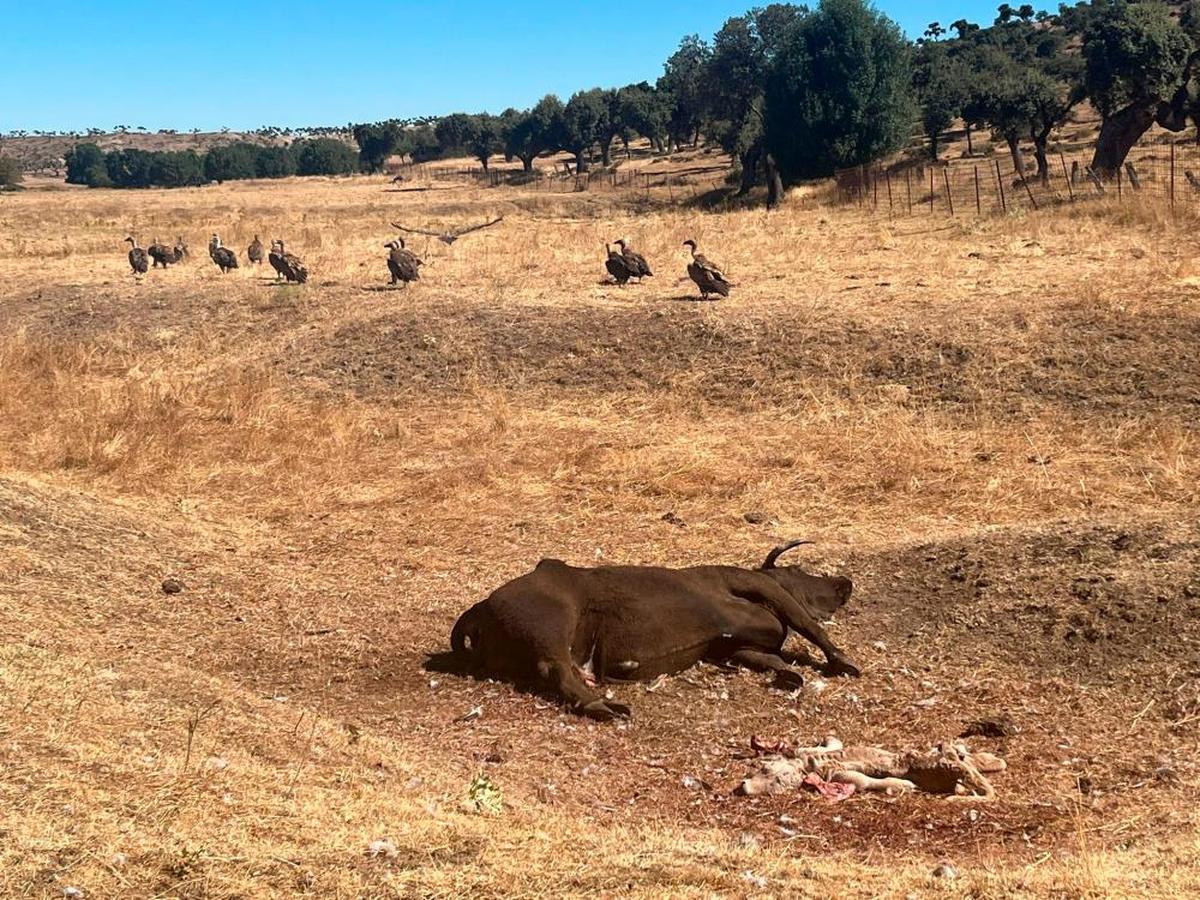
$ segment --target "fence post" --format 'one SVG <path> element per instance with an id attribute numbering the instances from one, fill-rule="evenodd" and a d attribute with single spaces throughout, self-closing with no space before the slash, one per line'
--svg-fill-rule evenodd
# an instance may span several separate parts
<path id="1" fill-rule="evenodd" d="M 943 168 L 943 174 L 945 186 L 946 187 L 947 199 L 950 215 L 955 216 L 953 200 L 948 173 L 948 166 Z"/>
<path id="2" fill-rule="evenodd" d="M 977 216 L 981 216 L 981 203 L 980 182 L 979 177 L 978 166 L 977 164 L 973 166 L 974 176 L 975 200 L 976 200 Z"/>
<path id="3" fill-rule="evenodd" d="M 908 212 L 911 217 L 912 214 L 912 200 L 911 177 L 911 169 L 905 168 L 905 175 L 907 199 Z"/>
<path id="4" fill-rule="evenodd" d="M 873 210 L 877 210 L 879 205 L 878 178 L 878 170 L 872 170 L 871 179 L 872 177 L 873 199 Z"/>
<path id="5" fill-rule="evenodd" d="M 1070 199 L 1072 203 L 1074 202 L 1073 185 L 1065 161 L 1065 156 L 1060 150 L 1060 159 L 1064 174 L 1064 178 L 1066 182 Z"/>
<path id="6" fill-rule="evenodd" d="M 1039 209 L 1038 205 L 1031 190 L 1028 177 L 1023 174 L 1021 181 L 1026 190 L 1028 196 L 1032 206 L 1035 211 Z"/>
<path id="7" fill-rule="evenodd" d="M 1118 166 L 1116 170 L 1116 179 L 1118 200 L 1122 200 L 1122 175 L 1120 166 Z"/>
<path id="8" fill-rule="evenodd" d="M 935 188 L 934 179 L 934 169 L 932 165 L 930 168 L 930 192 L 929 207 L 930 215 L 932 215 L 934 210 L 934 192 Z"/>
<path id="9" fill-rule="evenodd" d="M 1170 143 L 1170 179 L 1169 184 L 1170 206 L 1173 213 L 1175 209 L 1175 143 L 1173 139 Z"/>
<path id="10" fill-rule="evenodd" d="M 999 159 L 995 160 L 995 166 L 999 195 L 1001 202 L 1002 210 L 1005 214 L 1007 211 L 1007 205 Z"/>
<path id="11" fill-rule="evenodd" d="M 885 170 L 886 185 L 889 204 L 889 213 L 894 212 L 894 207 L 891 181 L 890 178 L 890 170 Z"/>

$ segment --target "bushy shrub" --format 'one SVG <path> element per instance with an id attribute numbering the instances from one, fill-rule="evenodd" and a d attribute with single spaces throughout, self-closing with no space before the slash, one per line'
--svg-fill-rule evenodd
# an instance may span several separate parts
<path id="1" fill-rule="evenodd" d="M 0 156 L 0 190 L 12 190 L 17 189 L 23 179 L 23 174 L 19 166 L 16 161 L 8 157 Z"/>

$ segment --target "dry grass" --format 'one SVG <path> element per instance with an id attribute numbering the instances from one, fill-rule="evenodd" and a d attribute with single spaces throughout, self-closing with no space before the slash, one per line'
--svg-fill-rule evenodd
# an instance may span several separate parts
<path id="1" fill-rule="evenodd" d="M 1170 895 L 1196 892 L 1196 718 L 1187 703 L 1200 672 L 1196 634 L 1197 284 L 1189 222 L 1165 220 L 1153 209 L 1091 207 L 987 221 L 871 220 L 800 194 L 769 220 L 760 210 L 703 211 L 701 198 L 476 188 L 439 183 L 422 192 L 390 192 L 385 178 L 238 184 L 174 192 L 34 191 L 6 199 L 0 250 L 0 740 L 0 895 L 52 896 L 75 884 L 94 896 L 477 895 Z M 767 692 L 756 678 L 698 671 L 651 695 L 632 688 L 636 719 L 626 728 L 589 727 L 512 688 L 422 672 L 423 654 L 442 648 L 455 613 L 542 556 L 672 563 L 755 560 L 775 538 L 799 534 L 819 540 L 817 567 L 846 569 L 860 588 L 838 633 L 869 666 L 865 679 L 792 698 Z M 1000 709 L 1019 720 L 999 803 L 969 819 L 934 802 L 733 801 L 726 791 L 745 770 L 737 753 L 755 731 L 920 745 Z M 503 213 L 506 223 L 451 247 L 419 241 L 424 281 L 405 291 L 382 291 L 387 221 L 450 227 Z M 285 288 L 246 268 L 221 278 L 202 250 L 212 230 L 234 247 L 280 235 L 310 266 L 310 285 Z M 192 262 L 134 280 L 119 243 L 131 229 L 143 238 L 188 236 Z M 730 302 L 697 304 L 683 275 L 685 237 L 725 264 L 737 286 Z M 602 284 L 602 243 L 627 234 L 655 265 L 656 278 L 624 290 Z M 484 768 L 506 796 L 499 818 L 462 808 L 470 778 Z M 952 884 L 928 877 L 943 856 L 962 872 Z M 374 839 L 391 840 L 396 855 L 365 856 Z M 712 792 L 683 788 L 684 774 L 712 782 Z M 185 582 L 182 595 L 160 593 L 166 575 Z M 453 721 L 478 704 L 482 719 Z"/>

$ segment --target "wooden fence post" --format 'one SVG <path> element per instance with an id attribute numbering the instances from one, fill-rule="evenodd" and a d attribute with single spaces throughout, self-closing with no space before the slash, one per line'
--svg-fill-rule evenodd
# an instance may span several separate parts
<path id="1" fill-rule="evenodd" d="M 930 190 L 929 207 L 930 215 L 932 215 L 934 210 L 934 193 L 935 189 L 934 176 L 934 167 L 930 166 Z"/>
<path id="2" fill-rule="evenodd" d="M 1116 170 L 1116 179 L 1118 200 L 1122 200 L 1122 171 L 1119 165 Z"/>
<path id="3" fill-rule="evenodd" d="M 1023 173 L 1021 180 L 1026 190 L 1032 206 L 1035 211 L 1039 209 L 1038 205 L 1034 197 L 1029 183 L 1029 179 Z"/>
<path id="4" fill-rule="evenodd" d="M 1006 198 L 1003 183 L 999 160 L 995 160 L 995 167 L 999 194 L 1001 202 L 1002 210 L 1005 214 L 1007 210 Z"/>
<path id="5" fill-rule="evenodd" d="M 1063 170 L 1065 180 L 1068 188 L 1069 198 L 1073 204 L 1075 198 L 1074 198 L 1072 181 L 1067 168 L 1064 154 L 1060 151 L 1060 160 Z"/>
<path id="6" fill-rule="evenodd" d="M 955 214 L 953 200 L 948 173 L 948 166 L 943 168 L 943 175 L 947 196 L 947 200 L 950 214 L 953 218 Z"/>
<path id="7" fill-rule="evenodd" d="M 905 175 L 907 199 L 908 212 L 911 217 L 912 214 L 912 199 L 911 176 L 911 169 L 905 168 Z"/>
<path id="8" fill-rule="evenodd" d="M 1175 143 L 1173 139 L 1170 143 L 1170 178 L 1169 185 L 1170 207 L 1173 213 L 1175 208 Z"/>
<path id="9" fill-rule="evenodd" d="M 894 207 L 891 181 L 890 178 L 890 170 L 885 170 L 886 185 L 889 204 L 889 213 L 894 212 Z"/>

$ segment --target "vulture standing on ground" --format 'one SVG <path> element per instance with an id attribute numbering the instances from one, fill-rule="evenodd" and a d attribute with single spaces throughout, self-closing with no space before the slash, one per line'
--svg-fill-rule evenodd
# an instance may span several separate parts
<path id="1" fill-rule="evenodd" d="M 210 256 L 220 269 L 223 274 L 227 274 L 231 270 L 239 267 L 236 255 L 231 249 L 222 246 L 218 235 L 214 234 L 211 238 L 209 248 Z"/>
<path id="2" fill-rule="evenodd" d="M 653 273 L 644 257 L 630 248 L 626 239 L 622 238 L 615 242 L 620 248 L 627 267 L 630 271 L 632 276 L 637 278 L 639 282 L 645 277 L 652 277 Z"/>
<path id="3" fill-rule="evenodd" d="M 697 244 L 695 240 L 684 241 L 684 245 L 691 248 L 692 259 L 687 268 L 688 274 L 700 289 L 703 299 L 707 300 L 710 294 L 717 294 L 724 298 L 729 296 L 731 285 L 721 270 L 697 252 Z"/>
<path id="4" fill-rule="evenodd" d="M 308 276 L 307 270 L 300 259 L 293 254 L 285 252 L 283 240 L 276 240 L 272 242 L 272 247 L 268 260 L 277 273 L 277 280 L 281 275 L 289 282 L 306 283 Z"/>
<path id="5" fill-rule="evenodd" d="M 177 262 L 190 255 L 188 246 L 182 235 L 177 237 L 175 248 L 176 262 Z"/>
<path id="6" fill-rule="evenodd" d="M 247 249 L 247 255 L 249 262 L 259 265 L 261 265 L 264 259 L 264 246 L 256 233 L 252 242 Z"/>
<path id="7" fill-rule="evenodd" d="M 177 261 L 173 250 L 160 242 L 156 238 L 146 250 L 147 254 L 152 260 L 152 267 L 156 268 L 161 265 L 164 269 L 170 264 Z"/>
<path id="8" fill-rule="evenodd" d="M 401 281 L 405 286 L 412 281 L 419 280 L 419 267 L 424 263 L 410 251 L 406 249 L 403 239 L 389 241 L 385 246 L 391 249 L 387 262 L 388 268 L 391 275 L 391 285 Z"/>
<path id="9" fill-rule="evenodd" d="M 149 267 L 149 259 L 147 253 L 144 249 L 140 248 L 136 240 L 133 236 L 129 236 L 124 240 L 132 245 L 128 255 L 129 262 L 134 272 L 138 274 L 143 274 L 147 272 Z"/>
<path id="10" fill-rule="evenodd" d="M 618 285 L 623 286 L 637 273 L 630 268 L 630 263 L 622 254 L 615 251 L 606 243 L 605 247 L 607 255 L 605 263 L 606 269 Z"/>

